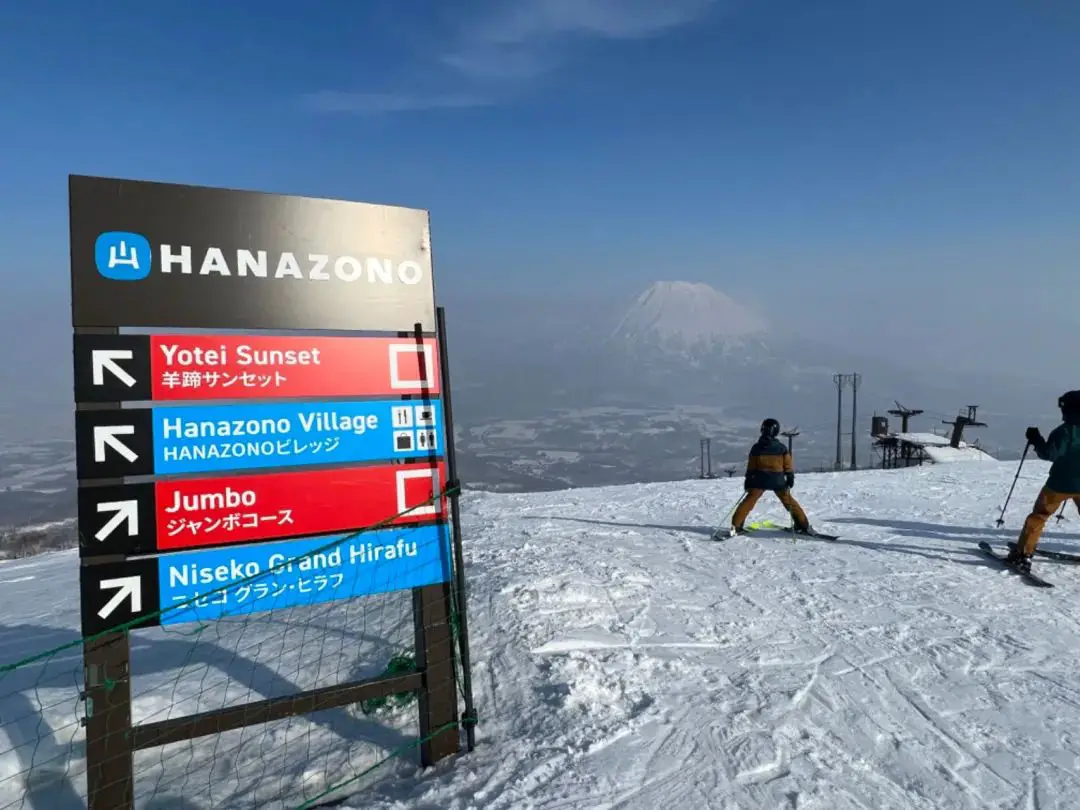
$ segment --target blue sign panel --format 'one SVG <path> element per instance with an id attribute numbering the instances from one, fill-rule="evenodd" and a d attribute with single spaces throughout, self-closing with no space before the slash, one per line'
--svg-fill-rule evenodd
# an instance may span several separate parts
<path id="1" fill-rule="evenodd" d="M 344 401 L 165 407 L 153 408 L 154 474 L 208 472 L 427 457 L 442 454 L 443 439 L 438 400 Z"/>
<path id="2" fill-rule="evenodd" d="M 162 626 L 331 602 L 344 599 L 403 590 L 449 581 L 451 575 L 449 530 L 446 523 L 227 548 L 173 553 L 157 558 Z M 191 604 L 174 610 L 170 607 L 195 599 Z"/>

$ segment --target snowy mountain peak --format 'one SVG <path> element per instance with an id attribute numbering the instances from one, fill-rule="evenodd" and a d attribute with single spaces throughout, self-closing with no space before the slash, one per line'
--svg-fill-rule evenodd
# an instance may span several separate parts
<path id="1" fill-rule="evenodd" d="M 686 348 L 729 344 L 743 338 L 760 337 L 770 329 L 767 322 L 728 296 L 705 284 L 680 281 L 661 281 L 653 284 L 642 293 L 624 316 L 612 335 L 612 339 L 623 343 L 646 342 L 670 346 L 674 344 Z"/>

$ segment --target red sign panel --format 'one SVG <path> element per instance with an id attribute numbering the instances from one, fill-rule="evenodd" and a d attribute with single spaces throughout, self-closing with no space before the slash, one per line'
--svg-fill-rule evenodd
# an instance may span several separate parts
<path id="1" fill-rule="evenodd" d="M 412 394 L 438 395 L 440 386 L 436 341 L 432 338 L 334 337 L 171 335 L 152 335 L 150 347 L 153 400 L 191 400 L 308 397 L 367 396 L 398 396 Z"/>
<path id="2" fill-rule="evenodd" d="M 394 465 L 155 482 L 156 549 L 165 551 L 358 530 L 380 525 L 403 525 L 443 518 L 446 513 L 445 497 L 432 501 L 445 483 L 445 464 L 441 462 Z"/>

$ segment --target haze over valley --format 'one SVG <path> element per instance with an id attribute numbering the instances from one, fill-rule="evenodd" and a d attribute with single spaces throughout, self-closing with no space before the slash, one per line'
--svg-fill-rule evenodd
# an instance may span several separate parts
<path id="1" fill-rule="evenodd" d="M 655 282 L 626 297 L 567 297 L 559 307 L 525 297 L 494 300 L 445 295 L 459 461 L 464 486 L 477 490 L 526 491 L 691 478 L 700 474 L 700 439 L 710 438 L 711 469 L 715 475 L 741 474 L 748 448 L 765 416 L 778 417 L 785 429 L 799 429 L 794 444 L 797 470 L 833 469 L 836 440 L 836 373 L 861 372 L 856 429 L 858 466 L 878 464 L 869 434 L 871 417 L 901 404 L 925 410 L 912 421 L 912 430 L 947 432 L 944 422 L 974 403 L 986 428 L 969 428 L 964 435 L 998 458 L 1017 458 L 1023 443 L 1016 440 L 1038 410 L 1047 422 L 1054 418 L 1055 387 L 1006 374 L 946 373 L 934 362 L 904 366 L 892 350 L 877 354 L 817 339 L 805 324 L 779 329 L 762 314 L 708 284 L 675 280 Z M 70 366 L 59 316 L 54 326 L 33 349 L 34 372 L 7 365 L 2 474 L 0 478 L 0 525 L 23 525 L 72 519 L 74 474 Z M 850 387 L 844 391 L 842 452 L 845 468 L 850 460 Z M 7 329 L 21 326 L 17 315 L 7 321 Z M 36 381 L 34 387 L 23 384 L 20 373 Z"/>

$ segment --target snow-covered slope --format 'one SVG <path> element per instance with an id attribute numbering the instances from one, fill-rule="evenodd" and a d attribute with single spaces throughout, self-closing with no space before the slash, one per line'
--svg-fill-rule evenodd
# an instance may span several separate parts
<path id="1" fill-rule="evenodd" d="M 1080 568 L 1053 562 L 1036 563 L 1055 590 L 1032 589 L 976 553 L 977 540 L 1012 538 L 1045 475 L 1046 464 L 1028 461 L 1001 530 L 993 525 L 1017 467 L 997 462 L 965 462 L 905 470 L 799 475 L 795 492 L 818 527 L 843 535 L 837 544 L 776 534 L 714 543 L 707 536 L 740 496 L 741 482 L 732 479 L 521 495 L 470 494 L 463 502 L 476 699 L 480 718 L 477 750 L 426 774 L 400 760 L 347 806 L 372 810 L 751 808 L 814 810 L 1077 808 L 1080 799 Z M 327 767 L 339 778 L 367 767 L 374 755 L 354 753 L 359 737 L 389 748 L 408 726 L 404 719 L 380 735 L 333 719 L 298 721 L 269 741 L 258 727 L 246 730 L 240 754 L 215 737 L 181 747 L 172 760 L 150 751 L 138 761 L 189 808 L 254 806 L 243 792 L 260 789 L 264 796 L 311 795 Z M 77 627 L 76 556 L 65 553 L 0 565 L 0 611 L 7 657 Z M 47 701 L 52 740 L 29 751 L 39 762 L 81 738 L 69 723 L 79 710 L 72 683 L 24 684 L 15 698 L 2 678 L 4 734 L 30 738 L 49 728 L 31 722 L 10 726 L 11 707 Z M 282 656 L 284 617 L 258 638 L 248 628 L 244 650 L 274 671 L 302 672 L 295 659 Z M 215 689 L 253 669 L 226 663 L 224 670 L 178 690 L 160 661 L 157 711 L 177 698 Z M 1076 550 L 1080 543 L 1077 515 L 1070 506 L 1067 522 L 1050 525 L 1044 547 Z M 0 807 L 18 797 L 17 757 L 0 758 Z M 302 645 L 325 657 L 317 639 L 336 619 L 326 613 Z M 767 495 L 753 517 L 784 520 L 782 507 Z M 154 705 L 149 675 L 136 675 L 145 699 L 142 718 Z M 40 797 L 34 809 L 66 810 L 68 804 Z M 174 645 L 188 644 L 180 629 L 170 635 Z M 140 634 L 142 648 L 162 643 Z M 386 634 L 385 623 L 364 633 Z M 289 806 L 266 799 L 258 807 Z"/>

